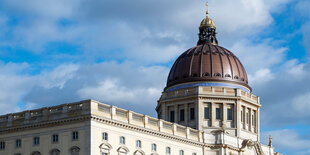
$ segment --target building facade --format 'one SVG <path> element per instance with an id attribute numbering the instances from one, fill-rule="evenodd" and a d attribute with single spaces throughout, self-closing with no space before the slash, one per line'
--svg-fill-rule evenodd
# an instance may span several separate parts
<path id="1" fill-rule="evenodd" d="M 184 52 L 175 62 L 170 71 L 167 81 L 167 85 L 164 89 L 156 107 L 158 118 L 151 117 L 92 100 L 87 100 L 75 103 L 67 104 L 0 116 L 0 155 L 271 155 L 275 154 L 271 138 L 268 146 L 260 143 L 260 110 L 261 106 L 259 98 L 251 93 L 252 89 L 248 84 L 247 74 L 240 60 L 230 51 L 218 45 L 215 22 L 209 17 L 207 11 L 207 16 L 202 21 L 199 27 L 199 39 L 196 46 Z"/>

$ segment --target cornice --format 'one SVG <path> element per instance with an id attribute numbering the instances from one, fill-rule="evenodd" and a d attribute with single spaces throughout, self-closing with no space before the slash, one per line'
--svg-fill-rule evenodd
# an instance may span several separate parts
<path id="1" fill-rule="evenodd" d="M 148 129 L 131 124 L 130 124 L 115 120 L 113 120 L 95 115 L 93 115 L 91 116 L 91 120 L 92 120 L 102 123 L 123 128 L 128 129 L 135 131 L 142 132 L 140 133 L 145 133 L 150 135 L 159 137 L 169 139 L 176 141 L 193 145 L 200 146 L 204 146 L 204 143 L 202 142 L 192 140 L 177 136 L 178 135 L 172 135 L 158 131 L 152 130 L 153 129 Z"/>
<path id="2" fill-rule="evenodd" d="M 52 120 L 47 120 L 47 121 L 30 124 L 17 126 L 1 128 L 0 130 L 0 134 L 8 133 L 27 130 L 41 128 L 56 126 L 62 124 L 66 124 L 76 122 L 80 122 L 88 120 L 91 118 L 89 114 L 85 115 L 83 115 L 75 117 L 65 118 L 66 119 Z"/>

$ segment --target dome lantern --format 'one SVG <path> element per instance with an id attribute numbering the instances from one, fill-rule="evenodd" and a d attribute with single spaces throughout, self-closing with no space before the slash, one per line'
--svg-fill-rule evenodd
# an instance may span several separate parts
<path id="1" fill-rule="evenodd" d="M 218 44 L 218 42 L 216 38 L 216 26 L 214 22 L 209 16 L 208 3 L 206 3 L 207 9 L 206 14 L 206 18 L 203 19 L 199 27 L 199 40 L 197 44 L 198 45 L 200 45 L 206 43 Z"/>

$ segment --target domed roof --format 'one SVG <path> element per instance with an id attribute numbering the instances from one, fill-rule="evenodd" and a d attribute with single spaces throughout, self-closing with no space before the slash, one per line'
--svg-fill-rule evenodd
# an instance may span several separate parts
<path id="1" fill-rule="evenodd" d="M 240 85 L 247 88 L 251 91 L 251 87 L 248 85 L 248 81 L 247 74 L 243 66 L 240 61 L 233 53 L 226 49 L 213 43 L 206 43 L 198 45 L 188 50 L 181 55 L 175 62 L 170 71 L 167 82 L 167 88 L 179 84 L 191 82 L 219 82 L 230 83 Z"/>
<path id="2" fill-rule="evenodd" d="M 216 29 L 216 26 L 213 20 L 207 16 L 207 17 L 202 20 L 199 28 L 206 27 L 208 27 Z"/>

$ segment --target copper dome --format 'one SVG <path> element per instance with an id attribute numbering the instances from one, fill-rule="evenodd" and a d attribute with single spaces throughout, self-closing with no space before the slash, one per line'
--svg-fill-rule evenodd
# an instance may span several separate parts
<path id="1" fill-rule="evenodd" d="M 248 88 L 251 92 L 251 88 L 248 84 L 248 80 L 246 72 L 243 66 L 240 61 L 233 53 L 226 49 L 222 47 L 212 43 L 203 43 L 191 48 L 182 54 L 175 62 L 170 71 L 167 82 L 167 88 L 179 84 L 191 82 L 221 82 L 235 84 Z"/>

